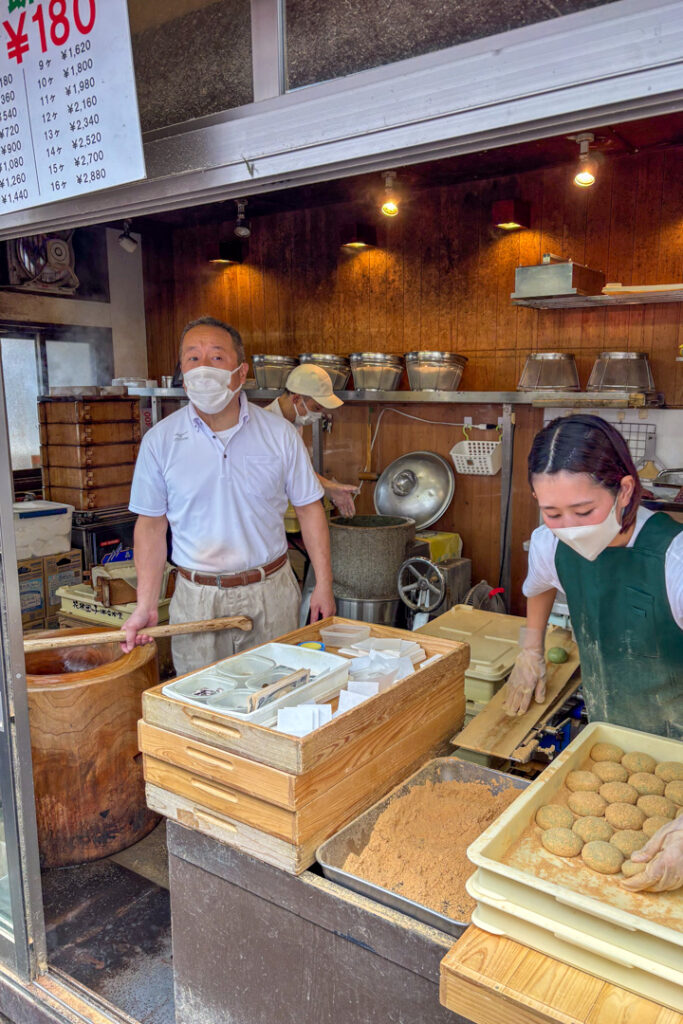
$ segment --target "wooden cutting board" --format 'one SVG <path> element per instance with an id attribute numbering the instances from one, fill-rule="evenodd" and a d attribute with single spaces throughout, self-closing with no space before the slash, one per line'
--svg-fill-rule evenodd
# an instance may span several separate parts
<path id="1" fill-rule="evenodd" d="M 451 742 L 456 746 L 506 760 L 525 760 L 524 756 L 516 755 L 516 751 L 523 746 L 525 740 L 541 722 L 546 721 L 555 705 L 561 703 L 579 684 L 580 679 L 572 680 L 579 667 L 578 650 L 569 632 L 558 627 L 549 627 L 546 638 L 546 650 L 555 646 L 564 646 L 570 658 L 562 665 L 548 664 L 546 698 L 542 704 L 534 702 L 523 716 L 509 717 L 503 708 L 507 693 L 506 685 L 490 700 L 486 707 L 459 733 L 454 736 Z"/>

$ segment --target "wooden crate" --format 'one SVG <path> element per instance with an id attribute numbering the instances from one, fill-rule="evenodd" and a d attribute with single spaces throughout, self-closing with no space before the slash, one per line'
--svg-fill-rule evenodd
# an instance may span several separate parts
<path id="1" fill-rule="evenodd" d="M 73 445 L 45 445 L 41 447 L 41 464 L 43 468 L 50 467 L 64 467 L 74 469 L 96 469 L 102 467 L 112 467 L 118 465 L 134 464 L 137 458 L 139 447 L 138 443 L 123 443 L 121 444 L 105 444 L 77 446 Z"/>
<path id="2" fill-rule="evenodd" d="M 111 445 L 139 443 L 141 436 L 141 430 L 139 422 L 127 421 L 117 422 L 87 423 L 53 423 L 41 422 L 39 427 L 40 431 L 40 446 L 58 446 L 65 445 L 74 446 Z"/>
<path id="3" fill-rule="evenodd" d="M 43 486 L 44 490 L 52 488 L 65 488 L 87 490 L 131 483 L 133 477 L 134 463 L 125 463 L 89 468 L 74 468 L 59 466 L 43 466 Z"/>
<path id="4" fill-rule="evenodd" d="M 89 488 L 72 488 L 55 486 L 46 482 L 43 489 L 45 499 L 50 501 L 66 503 L 79 510 L 89 510 L 116 507 L 128 504 L 130 498 L 131 482 L 113 486 Z"/>
<path id="5" fill-rule="evenodd" d="M 300 872 L 313 862 L 318 845 L 372 804 L 446 743 L 453 725 L 464 719 L 464 672 L 470 654 L 466 645 L 438 638 L 419 637 L 427 655 L 442 654 L 438 662 L 415 673 L 305 737 L 295 737 L 165 697 L 158 686 L 143 697 L 143 720 L 138 727 L 150 807 L 289 871 Z M 335 617 L 286 635 L 279 642 L 319 639 L 319 628 L 333 622 L 349 622 Z M 372 625 L 373 636 L 414 638 L 404 631 Z"/>
<path id="6" fill-rule="evenodd" d="M 85 399 L 76 399 L 65 397 L 55 397 L 38 399 L 39 421 L 47 424 L 60 423 L 64 424 L 113 422 L 120 421 L 139 421 L 139 399 L 104 397 L 92 397 Z"/>

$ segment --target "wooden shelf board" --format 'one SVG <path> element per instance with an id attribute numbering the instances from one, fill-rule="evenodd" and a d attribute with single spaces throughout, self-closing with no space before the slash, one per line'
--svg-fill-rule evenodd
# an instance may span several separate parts
<path id="1" fill-rule="evenodd" d="M 541 309 L 602 308 L 614 306 L 683 302 L 683 290 L 665 292 L 650 292 L 636 293 L 584 295 L 547 296 L 524 298 L 512 298 L 512 303 L 518 306 Z"/>

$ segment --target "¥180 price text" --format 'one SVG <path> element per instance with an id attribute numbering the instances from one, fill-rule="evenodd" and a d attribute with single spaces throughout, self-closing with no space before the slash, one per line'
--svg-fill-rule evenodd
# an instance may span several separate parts
<path id="1" fill-rule="evenodd" d="M 49 46 L 66 47 L 62 52 L 62 59 L 66 60 L 83 53 L 82 42 L 76 41 L 78 36 L 87 36 L 94 28 L 96 17 L 96 0 L 41 0 L 34 4 L 34 0 L 8 0 L 8 14 L 21 11 L 15 22 L 2 21 L 8 58 L 18 64 L 23 63 L 23 58 L 32 47 L 39 46 L 41 54 L 47 52 Z M 71 39 L 72 45 L 67 45 Z"/>

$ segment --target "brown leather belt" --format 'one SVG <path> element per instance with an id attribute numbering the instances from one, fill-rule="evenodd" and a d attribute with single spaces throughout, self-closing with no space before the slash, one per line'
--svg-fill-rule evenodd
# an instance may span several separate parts
<path id="1" fill-rule="evenodd" d="M 178 567 L 178 573 L 185 578 L 199 585 L 215 586 L 221 589 L 247 585 L 260 582 L 284 566 L 287 561 L 287 554 L 285 553 L 269 564 L 234 574 L 207 574 Z"/>

